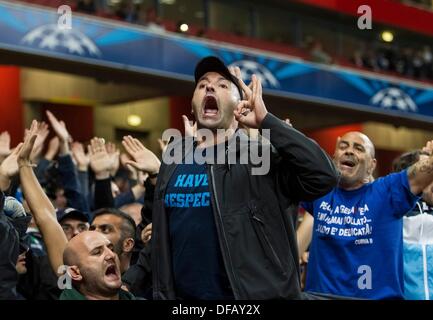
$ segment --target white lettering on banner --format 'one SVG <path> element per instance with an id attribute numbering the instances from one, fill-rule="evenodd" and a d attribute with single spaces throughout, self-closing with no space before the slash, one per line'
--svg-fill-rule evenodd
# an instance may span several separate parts
<path id="1" fill-rule="evenodd" d="M 348 207 L 344 205 L 339 205 L 331 206 L 327 201 L 322 201 L 319 206 L 319 209 L 316 216 L 317 225 L 315 231 L 323 235 L 329 235 L 337 237 L 363 237 L 371 235 L 373 230 L 372 225 L 372 220 L 368 217 L 369 209 L 368 205 L 364 204 L 360 206 L 356 206 Z M 362 239 L 355 239 L 355 245 L 368 245 L 373 243 L 373 238 L 364 238 Z"/>

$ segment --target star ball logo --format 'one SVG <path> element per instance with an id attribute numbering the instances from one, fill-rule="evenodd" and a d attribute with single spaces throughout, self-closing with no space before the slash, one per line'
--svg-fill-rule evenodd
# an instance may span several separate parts
<path id="1" fill-rule="evenodd" d="M 375 105 L 377 105 L 383 108 L 388 109 L 395 108 L 402 111 L 408 111 L 417 112 L 418 108 L 417 106 L 411 97 L 401 90 L 392 86 L 391 88 L 387 88 L 383 89 L 378 92 L 371 98 L 371 102 Z"/>
<path id="2" fill-rule="evenodd" d="M 63 50 L 70 54 L 75 54 L 83 56 L 88 55 L 86 56 L 101 57 L 101 52 L 100 51 L 93 41 L 80 31 L 72 29 L 72 14 L 69 6 L 63 5 L 57 11 L 60 16 L 56 24 L 51 24 L 40 26 L 26 34 L 21 41 L 27 45 L 36 46 L 37 48 L 51 50 Z"/>
<path id="3" fill-rule="evenodd" d="M 249 60 L 240 60 L 234 62 L 229 65 L 231 67 L 239 67 L 241 71 L 242 76 L 242 80 L 245 82 L 249 80 L 254 73 L 261 81 L 264 87 L 273 88 L 279 88 L 280 84 L 279 82 L 269 69 L 262 65 L 257 62 Z"/>

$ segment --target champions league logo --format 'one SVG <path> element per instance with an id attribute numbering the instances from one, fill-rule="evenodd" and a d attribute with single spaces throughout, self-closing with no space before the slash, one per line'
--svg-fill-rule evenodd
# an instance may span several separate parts
<path id="1" fill-rule="evenodd" d="M 417 106 L 411 97 L 401 90 L 397 88 L 387 88 L 381 90 L 374 95 L 371 99 L 372 103 L 386 109 L 396 108 L 402 111 L 411 111 L 415 112 L 418 110 Z"/>
<path id="2" fill-rule="evenodd" d="M 84 34 L 76 30 L 59 28 L 55 23 L 51 25 L 47 25 L 41 26 L 27 33 L 22 40 L 23 44 L 35 46 L 41 49 L 55 50 L 57 51 L 62 50 L 69 54 L 75 54 L 83 56 L 90 56 L 97 57 L 101 56 L 101 52 L 93 42 Z"/>
<path id="3" fill-rule="evenodd" d="M 254 61 L 246 60 L 242 60 L 233 62 L 228 66 L 233 67 L 239 67 L 241 71 L 242 76 L 242 80 L 245 82 L 249 80 L 254 73 L 262 82 L 263 86 L 271 88 L 279 88 L 280 84 L 273 74 L 264 66 Z"/>

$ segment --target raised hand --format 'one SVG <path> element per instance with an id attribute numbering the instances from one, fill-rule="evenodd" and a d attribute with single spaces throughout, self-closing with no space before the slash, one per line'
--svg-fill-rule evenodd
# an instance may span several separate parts
<path id="1" fill-rule="evenodd" d="M 46 114 L 54 131 L 59 139 L 60 143 L 60 154 L 63 155 L 67 154 L 70 152 L 69 147 L 70 136 L 69 132 L 68 132 L 65 124 L 63 121 L 59 121 L 50 111 L 46 111 Z"/>
<path id="2" fill-rule="evenodd" d="M 244 96 L 244 100 L 249 100 L 252 95 L 252 87 L 253 83 L 251 80 L 251 83 L 247 86 L 243 80 L 243 77 L 241 71 L 239 67 L 230 67 L 229 69 L 232 74 L 235 75 L 239 82 L 241 86 Z"/>
<path id="3" fill-rule="evenodd" d="M 151 239 L 152 233 L 152 223 L 150 223 L 142 230 L 141 234 L 141 238 L 142 242 L 146 245 Z"/>
<path id="4" fill-rule="evenodd" d="M 106 145 L 106 149 L 109 156 L 112 164 L 110 169 L 110 173 L 113 177 L 116 174 L 119 168 L 120 164 L 120 151 L 119 151 L 114 143 L 108 142 Z"/>
<path id="5" fill-rule="evenodd" d="M 44 122 L 38 122 L 36 134 L 37 134 L 37 136 L 31 155 L 31 161 L 33 162 L 37 161 L 43 149 L 44 145 L 44 143 L 49 134 L 48 124 Z"/>
<path id="6" fill-rule="evenodd" d="M 268 112 L 262 98 L 262 87 L 260 79 L 259 80 L 254 74 L 252 77 L 252 82 L 251 95 L 248 91 L 249 87 L 241 80 L 239 81 L 245 94 L 245 100 L 240 101 L 234 111 L 235 119 L 240 123 L 250 128 L 260 128 L 262 122 Z"/>
<path id="7" fill-rule="evenodd" d="M 433 154 L 433 140 L 429 141 L 428 141 L 424 147 L 422 149 L 423 152 L 427 152 L 430 156 Z"/>
<path id="8" fill-rule="evenodd" d="M 26 135 L 22 146 L 17 158 L 18 164 L 19 167 L 24 166 L 33 166 L 31 163 L 31 153 L 33 149 L 35 142 L 37 138 L 38 126 L 38 122 L 35 120 L 33 120 L 31 126 Z"/>
<path id="9" fill-rule="evenodd" d="M 45 159 L 51 161 L 54 159 L 58 152 L 60 147 L 60 142 L 58 137 L 56 136 L 51 139 L 50 140 L 48 144 L 48 149 L 45 155 Z"/>
<path id="10" fill-rule="evenodd" d="M 46 111 L 46 114 L 48 118 L 53 129 L 60 140 L 60 142 L 69 142 L 69 134 L 63 121 L 59 121 L 50 111 Z"/>
<path id="11" fill-rule="evenodd" d="M 164 153 L 166 150 L 168 145 L 168 141 L 163 141 L 163 140 L 158 138 L 158 141 L 157 139 L 160 149 L 161 149 L 161 153 Z"/>
<path id="12" fill-rule="evenodd" d="M 191 123 L 187 116 L 183 115 L 182 114 L 183 123 L 184 121 L 185 135 L 187 137 L 196 137 L 197 133 L 197 123 L 194 123 L 192 126 Z"/>
<path id="13" fill-rule="evenodd" d="M 127 152 L 134 160 L 127 161 L 126 163 L 131 165 L 138 170 L 146 172 L 151 175 L 155 174 L 159 172 L 160 162 L 156 155 L 144 146 L 139 140 L 134 138 L 130 136 L 125 136 L 123 139 L 122 144 Z"/>
<path id="14" fill-rule="evenodd" d="M 90 157 L 90 166 L 94 172 L 97 179 L 107 179 L 110 175 L 109 171 L 112 166 L 112 161 L 105 148 L 105 143 L 104 139 L 95 137 L 91 140 L 88 148 L 88 152 Z"/>
<path id="15" fill-rule="evenodd" d="M 1 164 L 0 167 L 0 189 L 1 191 L 5 191 L 9 188 L 11 179 L 14 176 L 19 172 L 18 159 L 18 155 L 20 152 L 23 145 L 23 143 L 20 143 L 12 152 L 9 156 L 8 155 Z"/>
<path id="16" fill-rule="evenodd" d="M 86 154 L 84 150 L 83 144 L 82 144 L 78 142 L 74 142 L 72 145 L 71 149 L 74 160 L 75 159 L 79 171 L 87 171 L 90 163 L 90 159 L 89 154 Z"/>
<path id="17" fill-rule="evenodd" d="M 0 162 L 5 158 L 11 153 L 10 146 L 10 135 L 7 131 L 0 133 Z"/>

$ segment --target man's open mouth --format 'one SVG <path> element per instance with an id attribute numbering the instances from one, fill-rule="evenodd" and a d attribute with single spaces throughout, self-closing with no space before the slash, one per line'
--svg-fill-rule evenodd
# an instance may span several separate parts
<path id="1" fill-rule="evenodd" d="M 205 97 L 203 103 L 203 114 L 206 116 L 214 116 L 218 114 L 218 105 L 217 101 L 215 97 L 211 95 L 209 95 Z"/>
<path id="2" fill-rule="evenodd" d="M 344 159 L 346 160 L 340 161 L 341 166 L 345 167 L 352 168 L 356 166 L 356 162 L 354 160 L 348 159 Z"/>
<path id="3" fill-rule="evenodd" d="M 105 276 L 110 279 L 112 280 L 116 280 L 120 278 L 119 277 L 115 264 L 111 265 L 106 269 Z"/>

